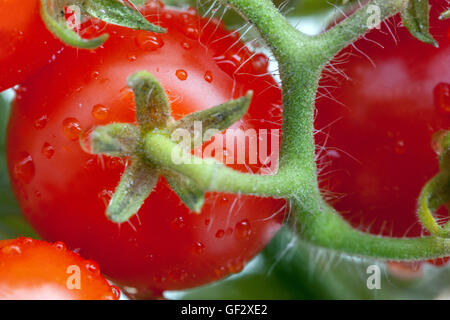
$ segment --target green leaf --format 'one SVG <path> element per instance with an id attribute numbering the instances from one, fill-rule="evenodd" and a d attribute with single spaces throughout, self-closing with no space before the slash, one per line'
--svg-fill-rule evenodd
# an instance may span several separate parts
<path id="1" fill-rule="evenodd" d="M 133 89 L 136 103 L 136 116 L 139 123 L 142 128 L 143 132 L 157 128 L 166 128 L 171 120 L 171 110 L 167 95 L 157 79 L 152 75 L 144 70 L 131 75 L 128 79 L 128 86 Z"/>
<path id="2" fill-rule="evenodd" d="M 173 171 L 168 170 L 163 173 L 165 179 L 166 179 L 170 186 L 176 193 L 185 205 L 192 211 L 199 214 L 204 203 L 204 191 L 197 186 L 197 184 L 188 178 L 178 173 Z"/>
<path id="3" fill-rule="evenodd" d="M 130 124 L 122 123 L 113 123 L 113 124 L 97 127 L 86 137 L 80 135 L 80 143 L 84 149 L 89 153 L 96 154 L 103 154 L 115 157 L 127 157 L 133 155 L 138 147 L 138 144 L 140 136 L 140 131 L 138 127 Z M 86 143 L 85 139 L 89 140 Z"/>
<path id="4" fill-rule="evenodd" d="M 84 3 L 84 9 L 92 16 L 100 19 L 106 22 L 117 25 L 134 29 L 152 31 L 152 32 L 163 33 L 167 31 L 160 26 L 154 25 L 147 21 L 143 15 L 135 8 L 129 6 L 116 0 L 86 0 Z"/>
<path id="5" fill-rule="evenodd" d="M 448 19 L 450 18 L 450 10 L 448 10 L 444 12 L 440 15 L 439 19 L 443 20 Z"/>
<path id="6" fill-rule="evenodd" d="M 106 213 L 107 217 L 113 222 L 120 223 L 128 221 L 132 216 L 136 214 L 157 183 L 159 176 L 159 172 L 141 161 L 140 159 L 133 159 L 131 165 L 127 168 L 123 174 L 111 200 L 107 208 Z"/>
<path id="7" fill-rule="evenodd" d="M 421 41 L 432 45 L 438 48 L 438 44 L 431 34 L 429 30 L 429 21 L 430 5 L 428 0 L 410 0 L 407 9 L 403 12 L 401 14 L 403 24 L 410 32 L 416 38 Z"/>
<path id="8" fill-rule="evenodd" d="M 191 135 L 195 135 L 195 123 L 198 122 L 202 124 L 202 131 L 212 130 L 213 134 L 210 136 L 204 137 L 203 142 L 208 140 L 215 134 L 228 128 L 244 116 L 248 109 L 252 98 L 253 92 L 249 91 L 245 96 L 237 99 L 228 101 L 220 105 L 207 109 L 189 114 L 174 123 L 169 130 L 172 131 L 179 129 L 187 130 Z"/>

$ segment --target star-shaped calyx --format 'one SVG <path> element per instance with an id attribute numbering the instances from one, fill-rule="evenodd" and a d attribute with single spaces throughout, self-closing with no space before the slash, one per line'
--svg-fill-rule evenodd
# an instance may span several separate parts
<path id="1" fill-rule="evenodd" d="M 163 33 L 167 30 L 157 25 L 151 24 L 138 10 L 135 6 L 122 1 L 112 0 L 40 0 L 41 4 L 41 17 L 49 30 L 66 44 L 74 47 L 81 48 L 93 49 L 98 47 L 104 43 L 108 37 L 108 34 L 103 34 L 97 37 L 90 39 L 84 39 L 75 31 L 81 27 L 84 17 L 96 18 L 108 23 L 125 27 L 137 30 L 144 30 L 159 33 Z M 72 21 L 66 20 L 66 12 L 72 14 Z"/>
<path id="2" fill-rule="evenodd" d="M 151 156 L 145 151 L 145 144 L 154 136 L 165 136 L 169 139 L 176 130 L 183 130 L 192 136 L 196 135 L 194 123 L 200 122 L 204 131 L 219 132 L 224 130 L 240 119 L 247 112 L 253 92 L 249 91 L 245 96 L 208 109 L 190 114 L 176 121 L 172 118 L 170 105 L 165 91 L 156 78 L 147 72 L 141 70 L 128 78 L 128 86 L 133 89 L 136 105 L 136 114 L 137 124 L 117 123 L 97 127 L 81 138 L 81 143 L 84 149 L 93 154 L 103 154 L 114 157 L 130 157 L 131 165 L 126 168 L 106 210 L 106 214 L 109 219 L 118 223 L 124 222 L 131 218 L 140 208 L 155 186 L 159 177 L 163 176 L 185 205 L 193 212 L 199 213 L 203 205 L 205 190 L 194 181 L 177 170 L 172 159 L 166 159 L 166 163 L 159 161 L 153 161 Z M 192 149 L 199 146 L 191 142 L 189 146 L 184 145 L 181 149 L 187 156 Z M 210 135 L 202 138 L 202 142 L 213 137 Z"/>

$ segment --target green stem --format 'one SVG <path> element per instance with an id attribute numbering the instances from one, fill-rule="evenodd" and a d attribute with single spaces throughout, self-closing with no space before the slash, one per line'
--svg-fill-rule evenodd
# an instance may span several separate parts
<path id="1" fill-rule="evenodd" d="M 358 39 L 379 23 L 407 8 L 409 0 L 376 0 L 370 1 L 351 16 L 330 30 L 318 36 L 310 38 L 293 29 L 286 21 L 269 0 L 227 0 L 231 4 L 254 24 L 273 52 L 279 64 L 283 93 L 283 136 L 279 171 L 275 178 L 282 182 L 289 181 L 292 193 L 288 196 L 297 220 L 300 236 L 312 244 L 350 254 L 386 259 L 401 260 L 420 260 L 448 256 L 450 252 L 450 240 L 434 237 L 410 238 L 396 238 L 376 236 L 355 230 L 332 208 L 322 200 L 318 191 L 315 158 L 315 145 L 313 136 L 314 108 L 320 74 L 327 63 L 344 48 Z M 303 185 L 295 184 L 299 180 L 304 182 Z M 246 184 L 241 179 L 238 184 Z M 245 187 L 238 190 L 246 191 Z"/>
<path id="2" fill-rule="evenodd" d="M 332 58 L 344 48 L 351 44 L 379 24 L 375 23 L 378 19 L 379 23 L 400 12 L 406 8 L 410 0 L 372 0 L 360 8 L 357 12 L 328 31 L 315 37 L 315 41 L 319 42 L 320 51 L 326 56 Z"/>
<path id="3" fill-rule="evenodd" d="M 272 197 L 276 196 L 280 198 L 290 196 L 292 193 L 291 185 L 280 176 L 276 175 L 259 175 L 240 172 L 227 167 L 219 163 L 212 159 L 203 159 L 186 152 L 182 147 L 171 140 L 171 138 L 164 134 L 156 132 L 150 132 L 143 137 L 143 152 L 149 162 L 178 172 L 196 182 L 199 187 L 206 191 L 211 191 L 231 193 L 241 193 Z M 301 184 L 305 187 L 306 181 L 297 181 L 297 184 Z M 173 161 L 174 157 L 176 157 L 177 161 Z"/>
<path id="4" fill-rule="evenodd" d="M 322 204 L 322 207 L 313 213 L 306 211 L 300 203 L 294 201 L 293 206 L 294 212 L 303 212 L 298 217 L 297 223 L 300 230 L 301 237 L 312 244 L 352 255 L 390 260 L 402 260 L 406 261 L 423 260 L 445 257 L 450 255 L 450 239 L 439 238 L 430 236 L 426 237 L 408 238 L 397 238 L 377 236 L 361 232 L 353 228 L 341 218 L 337 212 L 326 204 Z"/>

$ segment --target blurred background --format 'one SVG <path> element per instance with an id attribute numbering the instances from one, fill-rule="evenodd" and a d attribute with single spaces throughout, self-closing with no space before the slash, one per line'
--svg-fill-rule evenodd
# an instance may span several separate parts
<path id="1" fill-rule="evenodd" d="M 450 298 L 450 267 L 437 268 L 431 265 L 425 264 L 420 267 L 412 264 L 387 263 L 352 257 L 318 248 L 314 248 L 302 243 L 285 226 L 263 252 L 247 265 L 243 271 L 224 280 L 205 286 L 182 292 L 166 292 L 165 297 L 169 299 L 445 299 Z M 11 89 L 0 94 L 0 239 L 14 238 L 20 236 L 38 237 L 23 218 L 10 188 L 5 157 L 5 134 L 10 106 L 15 92 Z M 295 27 L 308 34 L 318 34 L 338 17 L 342 9 L 338 0 L 291 0 L 285 1 L 275 0 L 276 4 Z M 242 27 L 245 22 L 232 10 L 223 6 L 214 12 L 216 17 L 222 17 L 229 28 L 240 28 L 248 39 L 254 39 L 258 36 L 255 30 Z M 210 13 L 210 7 L 217 1 L 177 0 L 164 0 L 165 3 L 177 6 L 191 6 L 204 13 Z M 368 265 L 378 265 L 381 271 L 381 289 L 368 289 L 367 280 L 370 275 L 367 271 Z M 272 71 L 277 69 L 276 62 L 272 60 Z"/>

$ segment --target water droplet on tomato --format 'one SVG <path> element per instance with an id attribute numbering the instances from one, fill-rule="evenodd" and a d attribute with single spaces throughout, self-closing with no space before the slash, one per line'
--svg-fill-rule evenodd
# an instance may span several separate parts
<path id="1" fill-rule="evenodd" d="M 36 120 L 35 119 L 34 126 L 37 129 L 44 129 L 48 122 L 48 118 L 47 115 L 43 115 L 43 116 Z"/>
<path id="2" fill-rule="evenodd" d="M 190 24 L 186 24 L 182 30 L 185 36 L 191 39 L 196 40 L 199 38 L 199 33 L 200 35 L 199 29 L 195 26 Z"/>
<path id="3" fill-rule="evenodd" d="M 6 246 L 1 249 L 2 253 L 9 255 L 18 255 L 22 253 L 21 248 L 19 246 L 15 245 L 10 245 Z"/>
<path id="4" fill-rule="evenodd" d="M 193 246 L 192 248 L 192 252 L 196 254 L 200 254 L 204 253 L 205 249 L 206 249 L 205 245 L 200 242 L 196 242 Z"/>
<path id="5" fill-rule="evenodd" d="M 91 113 L 95 119 L 99 120 L 100 121 L 105 120 L 108 118 L 109 112 L 110 111 L 109 108 L 101 104 L 97 104 L 93 106 Z"/>
<path id="6" fill-rule="evenodd" d="M 182 42 L 181 44 L 182 48 L 186 50 L 190 50 L 191 48 L 191 44 L 187 42 Z"/>
<path id="7" fill-rule="evenodd" d="M 69 139 L 73 141 L 77 140 L 82 130 L 80 122 L 75 118 L 66 118 L 63 122 L 62 124 L 63 128 L 63 134 Z"/>
<path id="8" fill-rule="evenodd" d="M 183 81 L 187 79 L 188 77 L 188 75 L 186 71 L 182 69 L 180 69 L 176 71 L 176 75 L 178 79 Z"/>
<path id="9" fill-rule="evenodd" d="M 242 221 L 237 223 L 235 227 L 235 235 L 237 239 L 248 239 L 250 236 L 251 232 L 251 228 L 248 220 L 246 219 Z"/>
<path id="10" fill-rule="evenodd" d="M 394 149 L 395 153 L 400 155 L 405 153 L 406 152 L 406 148 L 404 140 L 398 139 L 395 143 Z"/>
<path id="11" fill-rule="evenodd" d="M 185 222 L 183 218 L 183 217 L 180 216 L 172 220 L 170 224 L 171 228 L 176 229 L 180 229 L 184 227 L 185 226 Z"/>
<path id="12" fill-rule="evenodd" d="M 27 245 L 29 245 L 33 243 L 35 241 L 32 238 L 28 237 L 20 237 L 22 238 L 18 238 L 21 240 L 22 244 Z"/>
<path id="13" fill-rule="evenodd" d="M 113 294 L 116 299 L 120 299 L 121 293 L 119 288 L 113 285 L 111 286 L 111 290 Z"/>
<path id="14" fill-rule="evenodd" d="M 223 266 L 220 267 L 214 270 L 215 271 L 216 279 L 220 279 L 224 277 L 227 273 L 227 268 Z"/>
<path id="15" fill-rule="evenodd" d="M 65 251 L 67 249 L 66 245 L 62 242 L 58 241 L 57 243 L 56 241 L 53 245 L 57 250 L 61 251 Z"/>
<path id="16" fill-rule="evenodd" d="M 209 226 L 209 225 L 211 221 L 210 219 L 205 219 L 205 225 L 208 226 Z"/>
<path id="17" fill-rule="evenodd" d="M 253 71 L 257 74 L 262 74 L 267 73 L 268 68 L 269 64 L 269 59 L 263 54 L 256 54 L 252 59 L 252 63 Z"/>
<path id="18" fill-rule="evenodd" d="M 136 44 L 142 49 L 148 51 L 154 51 L 164 46 L 164 42 L 162 38 L 159 35 L 144 31 L 138 34 L 135 39 Z"/>
<path id="19" fill-rule="evenodd" d="M 91 74 L 91 79 L 95 80 L 99 79 L 100 75 L 100 72 L 98 71 L 93 71 Z"/>
<path id="20" fill-rule="evenodd" d="M 231 227 L 226 230 L 226 235 L 229 236 L 233 234 L 233 230 Z"/>
<path id="21" fill-rule="evenodd" d="M 434 102 L 436 107 L 442 112 L 446 113 L 450 113 L 450 84 L 448 83 L 439 83 L 434 89 Z"/>
<path id="22" fill-rule="evenodd" d="M 42 145 L 41 152 L 47 159 L 51 159 L 53 156 L 55 152 L 55 150 L 53 146 L 46 142 Z"/>
<path id="23" fill-rule="evenodd" d="M 206 71 L 204 75 L 205 82 L 206 80 L 209 84 L 210 83 L 213 81 L 213 77 L 211 71 Z"/>
<path id="24" fill-rule="evenodd" d="M 16 163 L 13 170 L 15 178 L 23 182 L 24 183 L 29 183 L 32 179 L 35 173 L 35 168 L 33 160 L 30 154 L 23 152 L 20 158 Z"/>
<path id="25" fill-rule="evenodd" d="M 236 259 L 236 260 L 228 262 L 227 264 L 228 270 L 231 273 L 238 273 L 242 271 L 244 267 L 245 263 L 242 259 Z"/>
<path id="26" fill-rule="evenodd" d="M 85 266 L 88 271 L 93 273 L 98 274 L 100 273 L 100 269 L 97 263 L 93 261 L 88 261 Z"/>
<path id="27" fill-rule="evenodd" d="M 137 58 L 135 54 L 131 53 L 130 52 L 127 56 L 127 60 L 130 62 L 133 62 L 137 60 Z"/>
<path id="28" fill-rule="evenodd" d="M 223 229 L 219 229 L 216 233 L 215 235 L 217 239 L 218 238 L 220 239 L 223 238 L 225 235 L 225 231 Z"/>

